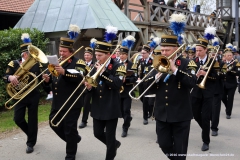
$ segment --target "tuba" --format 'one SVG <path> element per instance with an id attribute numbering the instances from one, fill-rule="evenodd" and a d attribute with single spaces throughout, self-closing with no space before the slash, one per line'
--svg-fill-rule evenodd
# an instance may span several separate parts
<path id="1" fill-rule="evenodd" d="M 13 86 L 10 82 L 7 86 L 6 89 L 8 94 L 15 99 L 21 99 L 23 96 L 24 98 L 26 93 L 27 94 L 29 90 L 31 90 L 38 84 L 38 80 L 36 77 L 36 75 L 29 71 L 35 64 L 39 62 L 43 63 L 47 63 L 48 61 L 47 57 L 45 55 L 40 49 L 35 46 L 31 45 L 29 45 L 28 48 L 29 56 L 27 60 L 22 63 L 18 69 L 14 74 L 15 75 L 19 77 L 18 79 L 19 83 L 17 86 Z M 24 86 L 28 85 L 30 86 L 26 87 Z M 29 82 L 31 82 L 30 85 L 29 84 Z M 34 80 L 33 82 L 31 81 Z"/>

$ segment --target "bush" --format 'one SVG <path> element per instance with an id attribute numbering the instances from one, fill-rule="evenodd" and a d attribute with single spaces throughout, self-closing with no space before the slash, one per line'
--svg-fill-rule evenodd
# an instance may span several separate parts
<path id="1" fill-rule="evenodd" d="M 7 30 L 0 31 L 0 63 L 1 61 L 0 70 L 0 77 L 1 75 L 0 82 L 0 108 L 4 106 L 5 102 L 10 98 L 7 93 L 6 90 L 6 85 L 3 81 L 2 77 L 3 77 L 6 71 L 7 66 L 10 61 L 13 60 L 21 58 L 21 54 L 20 45 L 23 44 L 21 37 L 22 33 L 29 33 L 32 44 L 36 46 L 40 49 L 45 53 L 46 53 L 46 46 L 49 42 L 49 39 L 45 38 L 45 37 L 44 33 L 36 29 L 28 29 L 30 28 L 22 29 L 15 29 L 9 28 L 11 29 Z"/>

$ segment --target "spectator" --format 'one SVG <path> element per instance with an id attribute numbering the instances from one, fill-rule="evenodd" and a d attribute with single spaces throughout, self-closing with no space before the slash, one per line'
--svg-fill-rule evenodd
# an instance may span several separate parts
<path id="1" fill-rule="evenodd" d="M 190 11 L 189 10 L 187 6 L 187 0 L 181 0 L 181 1 L 177 6 L 178 9 L 186 10 Z"/>
<path id="2" fill-rule="evenodd" d="M 166 5 L 165 1 L 163 0 L 153 0 L 153 2 L 161 5 Z M 157 6 L 153 6 L 154 11 L 156 7 Z"/>
<path id="3" fill-rule="evenodd" d="M 167 5 L 171 7 L 172 7 L 176 8 L 175 7 L 176 0 L 168 0 Z"/>

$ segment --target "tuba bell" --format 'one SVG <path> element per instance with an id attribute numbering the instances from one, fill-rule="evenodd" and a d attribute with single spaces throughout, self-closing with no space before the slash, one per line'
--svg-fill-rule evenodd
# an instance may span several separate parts
<path id="1" fill-rule="evenodd" d="M 28 71 L 35 65 L 35 64 L 39 62 L 43 63 L 47 63 L 48 61 L 47 57 L 45 55 L 40 49 L 35 46 L 31 45 L 29 45 L 28 48 L 29 56 L 27 60 L 22 63 L 18 69 L 14 74 L 15 75 L 19 77 L 18 79 L 19 83 L 17 86 L 13 86 L 11 83 L 7 84 L 7 85 L 6 89 L 8 94 L 15 99 L 20 99 L 26 95 L 24 94 L 27 94 L 29 90 L 31 90 L 37 85 L 38 81 L 38 80 L 36 77 L 36 75 Z M 29 81 L 31 83 L 27 88 L 23 89 L 25 86 L 29 84 Z M 35 79 L 35 82 L 31 82 L 32 80 Z"/>

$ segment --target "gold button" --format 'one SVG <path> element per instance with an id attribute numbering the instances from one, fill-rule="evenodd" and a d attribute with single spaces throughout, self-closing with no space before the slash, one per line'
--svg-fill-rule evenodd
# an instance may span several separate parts
<path id="1" fill-rule="evenodd" d="M 168 106 L 168 103 L 166 103 L 166 106 Z"/>
<path id="2" fill-rule="evenodd" d="M 110 86 L 109 89 L 111 89 Z"/>
<path id="3" fill-rule="evenodd" d="M 57 95 L 57 93 L 54 94 Z"/>
<path id="4" fill-rule="evenodd" d="M 168 92 L 168 90 L 164 91 L 167 92 Z"/>
<path id="5" fill-rule="evenodd" d="M 57 87 L 54 88 L 57 90 Z"/>
<path id="6" fill-rule="evenodd" d="M 57 84 L 57 82 L 54 83 Z"/>
<path id="7" fill-rule="evenodd" d="M 166 99 L 168 99 L 167 95 L 165 98 Z"/>
<path id="8" fill-rule="evenodd" d="M 166 83 L 166 86 L 168 86 L 168 83 Z"/>
<path id="9" fill-rule="evenodd" d="M 99 97 L 102 98 L 102 96 Z"/>
<path id="10" fill-rule="evenodd" d="M 102 92 L 102 90 L 99 91 Z"/>

